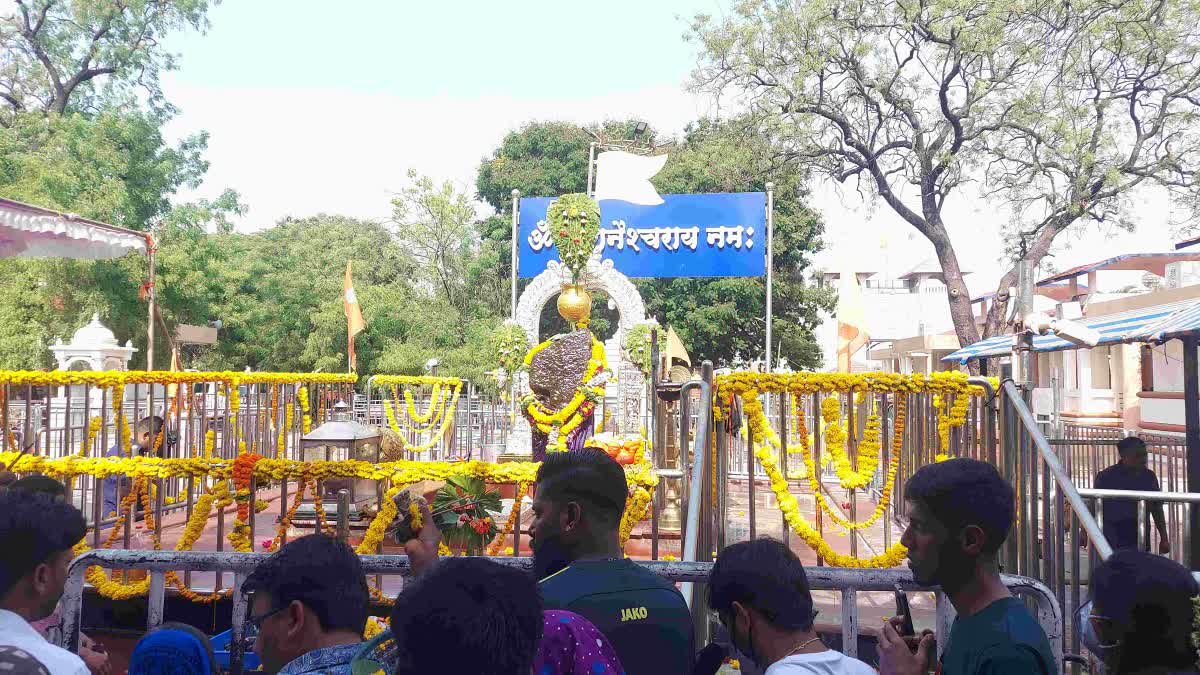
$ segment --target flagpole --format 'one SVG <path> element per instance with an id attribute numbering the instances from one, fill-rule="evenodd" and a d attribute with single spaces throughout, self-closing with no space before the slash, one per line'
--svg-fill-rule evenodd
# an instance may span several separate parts
<path id="1" fill-rule="evenodd" d="M 767 234 L 766 257 L 766 304 L 765 337 L 766 349 L 765 353 L 766 361 L 766 372 L 771 372 L 773 367 L 772 362 L 772 334 L 773 312 L 773 196 L 774 182 L 767 182 L 765 186 L 767 193 L 766 220 Z"/>
<path id="2" fill-rule="evenodd" d="M 520 190 L 514 188 L 511 192 L 512 202 L 512 231 L 511 254 L 511 291 L 510 316 L 514 321 L 517 308 L 518 262 L 519 205 Z"/>
<path id="3" fill-rule="evenodd" d="M 595 153 L 597 145 L 597 142 L 591 142 L 589 146 L 589 152 L 588 173 L 586 190 L 585 191 L 588 196 L 594 197 L 593 185 L 594 179 Z"/>

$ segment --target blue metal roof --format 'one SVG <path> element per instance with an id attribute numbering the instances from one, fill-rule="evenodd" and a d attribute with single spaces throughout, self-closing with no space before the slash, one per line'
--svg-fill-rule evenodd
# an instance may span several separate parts
<path id="1" fill-rule="evenodd" d="M 1132 341 L 1145 341 L 1162 342 L 1166 340 L 1200 332 L 1200 299 L 1190 305 L 1178 310 L 1166 318 L 1145 327 L 1136 334 L 1130 334 L 1127 338 Z"/>
<path id="2" fill-rule="evenodd" d="M 1149 327 L 1165 323 L 1183 310 L 1200 308 L 1200 300 L 1193 299 L 1184 301 L 1113 314 L 1081 319 L 1079 323 L 1095 330 L 1100 334 L 1099 345 L 1136 341 L 1139 335 L 1147 334 Z M 958 350 L 944 357 L 941 361 L 966 363 L 972 359 L 1007 355 L 1011 353 L 1014 343 L 1014 336 L 1010 334 L 986 339 Z M 1046 352 L 1076 348 L 1073 343 L 1052 334 L 1043 336 L 1034 336 L 1033 351 Z M 1193 325 L 1200 322 L 1200 313 L 1192 313 Z M 1174 322 L 1167 329 L 1176 330 Z"/>

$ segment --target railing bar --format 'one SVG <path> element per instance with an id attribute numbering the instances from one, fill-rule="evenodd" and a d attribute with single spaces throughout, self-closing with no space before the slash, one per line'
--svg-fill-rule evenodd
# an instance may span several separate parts
<path id="1" fill-rule="evenodd" d="M 150 571 L 150 582 L 148 594 L 147 620 L 146 627 L 147 632 L 151 632 L 163 623 L 165 595 L 165 571 L 161 570 Z"/>
<path id="2" fill-rule="evenodd" d="M 853 588 L 843 588 L 841 594 L 842 652 L 850 658 L 856 658 L 858 654 L 858 641 L 859 623 L 856 603 L 857 591 Z"/>

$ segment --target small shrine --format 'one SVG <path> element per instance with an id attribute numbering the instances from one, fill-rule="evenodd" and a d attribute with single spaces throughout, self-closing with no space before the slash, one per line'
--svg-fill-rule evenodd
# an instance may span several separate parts
<path id="1" fill-rule="evenodd" d="M 57 370 L 95 371 L 115 370 L 124 371 L 128 369 L 128 363 L 136 349 L 129 340 L 123 347 L 119 344 L 113 332 L 100 322 L 98 314 L 93 314 L 91 321 L 76 331 L 69 344 L 63 344 L 60 337 L 49 349 L 54 355 L 58 365 Z"/>
<path id="2" fill-rule="evenodd" d="M 532 280 L 520 297 L 514 319 L 527 335 L 531 344 L 539 344 L 538 324 L 544 305 L 557 295 L 560 314 L 578 330 L 558 336 L 542 344 L 561 343 L 546 355 L 541 354 L 544 345 L 535 348 L 528 373 L 518 373 L 516 385 L 518 399 L 524 394 L 532 395 L 550 410 L 564 411 L 578 386 L 609 412 L 622 434 L 637 434 L 645 415 L 647 401 L 645 376 L 629 358 L 622 347 L 625 337 L 634 327 L 647 322 L 644 302 L 634 284 L 608 260 L 602 260 L 592 247 L 599 225 L 598 205 L 584 195 L 567 195 L 554 202 L 561 208 L 548 212 L 548 217 L 559 220 L 558 225 L 550 228 L 553 235 L 566 230 L 572 234 L 556 237 L 555 245 L 563 261 L 550 261 L 546 269 Z M 590 313 L 591 291 L 605 292 L 616 306 L 619 316 L 616 334 L 600 345 L 603 372 L 592 373 L 591 382 L 579 381 L 587 372 L 593 338 L 586 328 Z M 509 455 L 529 455 L 535 444 L 534 431 L 525 415 L 517 415 L 507 448 Z M 586 424 L 593 424 L 592 412 L 587 413 Z"/>

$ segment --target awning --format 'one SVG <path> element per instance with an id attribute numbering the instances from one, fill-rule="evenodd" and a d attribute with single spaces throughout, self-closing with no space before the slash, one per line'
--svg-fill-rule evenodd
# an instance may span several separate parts
<path id="1" fill-rule="evenodd" d="M 1196 305 L 1197 299 L 1183 301 L 1124 312 L 1081 319 L 1077 322 L 1095 330 L 1100 334 L 1099 345 L 1111 344 L 1136 340 L 1134 336 L 1145 332 L 1148 327 L 1165 320 L 1180 310 Z M 1012 352 L 1014 336 L 1009 334 L 994 337 L 975 343 L 950 354 L 941 360 L 948 362 L 956 362 L 964 364 L 973 359 L 1007 355 Z M 1033 352 L 1047 352 L 1076 348 L 1074 344 L 1055 335 L 1034 336 Z"/>
<path id="2" fill-rule="evenodd" d="M 122 257 L 132 251 L 143 252 L 147 250 L 146 233 L 110 225 L 6 199 L 0 198 L 0 257 L 54 257 L 84 259 L 106 259 Z"/>
<path id="3" fill-rule="evenodd" d="M 1144 341 L 1161 342 L 1171 339 L 1200 332 L 1200 300 L 1194 300 L 1190 305 L 1176 311 L 1169 316 L 1155 323 L 1149 325 L 1137 333 L 1127 336 L 1128 341 Z"/>

